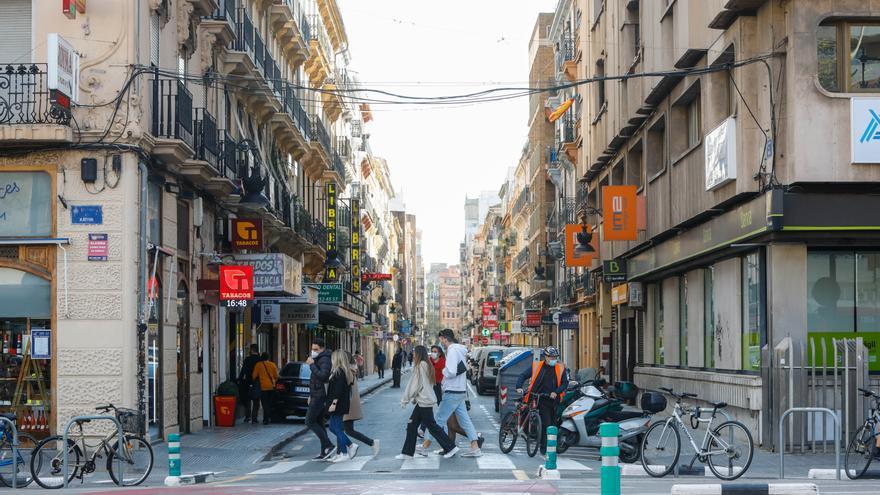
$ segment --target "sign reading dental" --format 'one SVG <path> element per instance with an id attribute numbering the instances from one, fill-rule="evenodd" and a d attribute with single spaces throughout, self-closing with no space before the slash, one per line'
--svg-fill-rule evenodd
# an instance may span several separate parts
<path id="1" fill-rule="evenodd" d="M 727 183 L 736 179 L 737 166 L 736 155 L 736 121 L 734 117 L 729 117 L 706 135 L 704 142 L 705 164 L 705 190 L 710 191 L 722 186 Z"/>
<path id="2" fill-rule="evenodd" d="M 79 56 L 70 43 L 56 33 L 49 33 L 47 44 L 47 58 L 48 62 L 47 73 L 47 84 L 52 101 L 65 108 L 70 108 L 71 103 L 76 103 L 78 99 L 80 62 Z"/>
<path id="3" fill-rule="evenodd" d="M 880 97 L 857 97 L 851 99 L 851 135 L 852 163 L 880 163 Z"/>

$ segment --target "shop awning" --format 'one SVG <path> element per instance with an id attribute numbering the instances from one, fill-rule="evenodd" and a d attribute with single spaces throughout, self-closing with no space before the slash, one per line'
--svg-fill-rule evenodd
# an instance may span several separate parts
<path id="1" fill-rule="evenodd" d="M 320 319 L 320 323 L 345 328 L 347 328 L 349 322 L 365 324 L 365 317 L 340 306 L 331 304 L 319 304 Z"/>

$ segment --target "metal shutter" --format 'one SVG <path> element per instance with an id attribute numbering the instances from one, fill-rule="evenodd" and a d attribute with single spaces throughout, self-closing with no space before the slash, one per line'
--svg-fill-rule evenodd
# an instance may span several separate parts
<path id="1" fill-rule="evenodd" d="M 32 34 L 31 30 L 32 20 L 32 11 L 31 0 L 1 0 L 0 5 L 0 44 L 4 53 L 0 62 L 4 64 L 15 63 L 32 63 Z"/>
<path id="2" fill-rule="evenodd" d="M 153 13 L 150 18 L 150 62 L 154 67 L 159 67 L 159 62 L 160 30 L 160 18 L 158 13 Z"/>

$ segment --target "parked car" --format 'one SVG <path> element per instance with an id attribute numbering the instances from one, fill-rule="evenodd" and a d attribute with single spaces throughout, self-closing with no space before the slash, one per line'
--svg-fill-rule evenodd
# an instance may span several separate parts
<path id="1" fill-rule="evenodd" d="M 301 417 L 305 416 L 308 408 L 310 371 L 310 367 L 304 362 L 289 362 L 280 371 L 276 386 L 275 420 L 280 420 L 292 415 Z"/>
<path id="2" fill-rule="evenodd" d="M 496 384 L 499 368 L 504 357 L 522 349 L 522 347 L 498 347 L 500 348 L 490 350 L 482 355 L 479 363 L 478 372 L 479 377 L 476 385 L 477 393 L 481 395 L 487 395 L 496 391 Z"/>
<path id="3" fill-rule="evenodd" d="M 470 381 L 473 386 L 479 387 L 480 367 L 482 362 L 485 358 L 486 354 L 489 352 L 503 349 L 503 347 L 495 345 L 491 345 L 487 346 L 483 346 L 473 349 L 469 365 L 470 377 Z"/>

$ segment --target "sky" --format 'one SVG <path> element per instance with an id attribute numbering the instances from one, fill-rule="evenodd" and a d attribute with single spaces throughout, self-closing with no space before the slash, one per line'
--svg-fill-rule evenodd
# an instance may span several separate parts
<path id="1" fill-rule="evenodd" d="M 539 12 L 553 12 L 557 0 L 448 0 L 441 2 L 418 0 L 338 0 L 348 35 L 352 69 L 358 74 L 363 86 L 409 95 L 432 96 L 467 93 L 513 83 L 522 88 L 528 81 L 528 42 Z M 509 168 L 516 165 L 527 136 L 528 97 L 451 108 L 434 106 L 417 108 L 372 104 L 374 120 L 370 125 L 370 141 L 373 153 L 388 160 L 393 185 L 401 193 L 407 212 L 416 214 L 418 228 L 423 231 L 422 255 L 426 266 L 433 262 L 458 263 L 459 245 L 464 235 L 464 203 L 466 195 L 475 197 L 483 190 L 499 190 Z"/>

